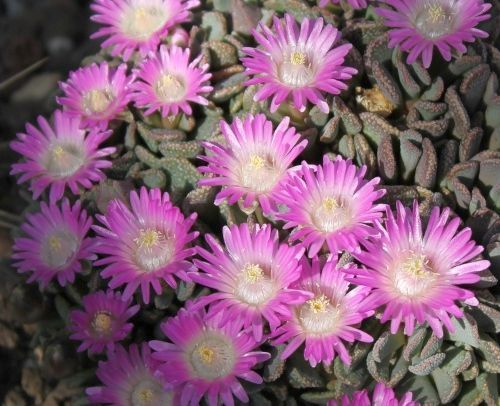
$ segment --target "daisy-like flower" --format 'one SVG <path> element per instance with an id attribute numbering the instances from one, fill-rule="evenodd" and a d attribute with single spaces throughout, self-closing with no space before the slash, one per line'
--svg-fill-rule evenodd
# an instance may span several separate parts
<path id="1" fill-rule="evenodd" d="M 127 323 L 128 319 L 135 315 L 139 310 L 139 305 L 130 306 L 131 300 L 123 300 L 119 292 L 108 291 L 107 293 L 103 291 L 99 291 L 84 296 L 82 301 L 84 310 L 75 310 L 71 312 L 70 317 L 72 334 L 69 338 L 82 342 L 78 349 L 78 352 L 84 351 L 88 349 L 90 353 L 100 353 L 106 350 L 111 351 L 115 348 L 115 343 L 122 340 L 129 334 L 133 327 L 133 323 Z"/>
<path id="2" fill-rule="evenodd" d="M 437 337 L 443 337 L 443 325 L 450 331 L 454 330 L 449 316 L 462 317 L 463 313 L 456 304 L 457 300 L 473 306 L 479 304 L 473 293 L 458 285 L 475 283 L 480 280 L 479 272 L 488 268 L 490 264 L 487 260 L 473 261 L 484 249 L 471 240 L 471 229 L 465 228 L 456 234 L 460 221 L 458 217 L 448 222 L 449 208 L 442 211 L 437 207 L 433 209 L 427 226 L 423 232 L 417 201 L 414 201 L 413 210 L 407 209 L 398 201 L 396 216 L 388 209 L 385 225 L 377 224 L 381 236 L 364 242 L 365 251 L 355 254 L 356 258 L 370 269 L 353 269 L 348 271 L 356 274 L 355 283 L 372 287 L 371 301 L 375 307 L 386 305 L 380 322 L 391 320 L 391 332 L 395 334 L 403 321 L 405 334 L 412 335 L 416 322 L 420 324 L 427 322 Z"/>
<path id="3" fill-rule="evenodd" d="M 190 50 L 181 48 L 174 45 L 168 48 L 162 45 L 158 53 L 151 53 L 146 61 L 141 64 L 140 68 L 134 71 L 138 79 L 132 86 L 133 92 L 132 97 L 137 107 L 145 110 L 147 116 L 159 110 L 164 118 L 170 115 L 176 115 L 181 111 L 188 115 L 192 114 L 191 102 L 197 103 L 201 105 L 208 105 L 208 100 L 201 95 L 209 92 L 213 89 L 208 82 L 211 77 L 211 73 L 207 72 L 209 66 L 206 64 L 199 66 L 201 55 L 189 63 Z"/>
<path id="4" fill-rule="evenodd" d="M 54 128 L 50 126 L 46 119 L 40 116 L 38 118 L 39 129 L 30 124 L 26 124 L 26 133 L 18 133 L 18 140 L 12 141 L 10 145 L 12 149 L 25 157 L 27 162 L 12 164 L 11 175 L 21 174 L 17 183 L 22 183 L 30 180 L 34 199 L 38 199 L 46 188 L 51 187 L 49 196 L 51 202 L 61 199 L 67 185 L 74 194 L 79 194 L 80 187 L 90 188 L 93 182 L 97 182 L 105 178 L 102 169 L 110 167 L 111 162 L 103 158 L 115 152 L 115 147 L 110 147 L 99 149 L 99 145 L 111 135 L 111 131 L 102 132 L 96 129 L 91 129 L 88 133 L 80 128 L 80 119 L 71 117 L 57 109 L 54 115 Z"/>
<path id="5" fill-rule="evenodd" d="M 45 202 L 41 202 L 41 211 L 34 214 L 28 214 L 25 222 L 21 227 L 27 237 L 15 238 L 13 258 L 20 273 L 32 272 L 28 282 L 38 281 L 41 286 L 44 287 L 55 278 L 61 286 L 74 282 L 76 273 L 81 272 L 83 260 L 94 260 L 96 257 L 94 253 L 94 240 L 86 236 L 92 223 L 92 218 L 88 216 L 86 211 L 81 209 L 80 200 L 71 207 L 68 200 L 64 199 L 60 207 L 53 203 L 48 206 Z"/>
<path id="6" fill-rule="evenodd" d="M 412 63 L 421 56 L 424 67 L 428 68 L 431 63 L 434 46 L 438 49 L 445 60 L 450 61 L 454 50 L 464 54 L 466 50 L 465 42 L 473 42 L 477 38 L 486 38 L 489 34 L 476 28 L 479 23 L 490 18 L 486 12 L 491 8 L 491 4 L 478 0 L 380 0 L 391 7 L 376 7 L 376 12 L 385 19 L 384 23 L 389 29 L 389 47 L 399 46 L 403 51 L 409 52 L 407 62 Z"/>
<path id="7" fill-rule="evenodd" d="M 241 59 L 247 74 L 256 76 L 247 81 L 247 85 L 256 84 L 263 84 L 253 98 L 257 101 L 264 100 L 273 95 L 270 107 L 271 112 L 276 111 L 279 105 L 287 99 L 292 100 L 296 108 L 304 112 L 308 101 L 316 105 L 326 114 L 329 110 L 328 104 L 325 100 L 324 93 L 337 94 L 348 87 L 345 82 L 358 72 L 355 68 L 343 66 L 346 55 L 352 49 L 352 44 L 344 44 L 334 48 L 334 44 L 340 39 L 340 32 L 330 24 L 324 26 L 323 18 L 319 18 L 313 21 L 304 18 L 299 28 L 292 15 L 286 14 L 284 19 L 274 18 L 274 32 L 264 24 L 259 25 L 260 30 L 254 30 L 253 35 L 261 47 L 257 48 L 246 47 L 242 50 L 248 55 Z"/>
<path id="8" fill-rule="evenodd" d="M 419 402 L 413 401 L 413 394 L 410 392 L 406 392 L 399 400 L 396 396 L 393 389 L 385 386 L 383 383 L 377 383 L 370 399 L 367 389 L 355 392 L 351 395 L 344 395 L 339 401 L 331 400 L 328 402 L 327 406 L 418 406 Z"/>
<path id="9" fill-rule="evenodd" d="M 163 193 L 158 189 L 148 190 L 143 186 L 139 193 L 132 191 L 130 195 L 130 208 L 120 200 L 114 200 L 109 204 L 107 214 L 96 216 L 105 227 L 93 226 L 98 236 L 97 253 L 104 255 L 94 264 L 106 266 L 101 272 L 102 278 L 111 278 L 108 285 L 112 290 L 125 284 L 124 297 L 127 301 L 140 286 L 144 302 L 149 303 L 151 286 L 158 295 L 162 290 L 161 281 L 165 281 L 174 289 L 177 285 L 173 275 L 188 281 L 187 271 L 193 271 L 193 265 L 187 260 L 194 252 L 189 243 L 196 238 L 198 233 L 189 231 L 196 219 L 196 213 L 185 219 L 179 208 L 173 206 L 167 193 Z"/>
<path id="10" fill-rule="evenodd" d="M 365 8 L 369 5 L 368 4 L 367 0 L 347 0 L 347 3 L 354 9 L 360 9 Z M 340 0 L 319 0 L 318 3 L 319 7 L 324 7 L 331 3 L 337 4 L 340 3 Z"/>
<path id="11" fill-rule="evenodd" d="M 134 51 L 138 50 L 142 56 L 146 56 L 148 52 L 157 50 L 159 44 L 176 25 L 188 21 L 190 17 L 189 10 L 199 5 L 199 0 L 94 0 L 90 8 L 96 13 L 90 18 L 94 21 L 105 26 L 90 37 L 93 38 L 108 37 L 102 44 L 102 47 L 112 47 L 111 55 L 121 57 L 126 61 L 130 58 Z"/>
<path id="12" fill-rule="evenodd" d="M 308 165 L 304 162 L 300 171 L 292 173 L 278 194 L 276 200 L 288 208 L 286 212 L 277 213 L 277 218 L 286 221 L 284 229 L 295 228 L 289 237 L 293 240 L 299 240 L 303 246 L 308 247 L 309 258 L 313 257 L 318 253 L 325 243 L 330 251 L 334 254 L 341 250 L 353 251 L 359 248 L 359 242 L 375 232 L 372 224 L 374 220 L 380 218 L 386 205 L 373 203 L 386 193 L 384 189 L 375 189 L 380 179 L 376 178 L 369 181 L 365 180 L 366 167 L 357 168 L 350 160 L 345 160 L 339 156 L 333 162 L 325 154 L 322 166 L 314 166 Z"/>
<path id="13" fill-rule="evenodd" d="M 356 341 L 369 342 L 373 341 L 371 336 L 353 326 L 358 324 L 364 319 L 372 315 L 375 311 L 364 306 L 363 302 L 370 292 L 370 288 L 362 286 L 349 290 L 350 284 L 346 281 L 344 272 L 336 268 L 337 262 L 335 258 L 331 257 L 321 267 L 319 258 L 313 258 L 311 267 L 307 260 L 303 260 L 301 278 L 293 287 L 301 290 L 310 292 L 314 296 L 303 304 L 293 306 L 291 317 L 273 334 L 276 344 L 289 343 L 281 357 L 285 359 L 292 355 L 301 344 L 305 342 L 304 358 L 314 367 L 321 362 L 329 364 L 334 360 L 336 352 L 344 364 L 350 364 L 351 359 L 343 341 L 352 342 Z"/>
<path id="14" fill-rule="evenodd" d="M 300 141 L 300 136 L 293 127 L 289 127 L 289 117 L 284 118 L 274 132 L 270 121 L 266 120 L 265 115 L 259 114 L 255 116 L 249 115 L 242 121 L 237 117 L 231 125 L 222 120 L 220 124 L 227 146 L 206 142 L 205 147 L 209 154 L 200 158 L 206 161 L 208 165 L 199 168 L 200 172 L 213 174 L 213 177 L 201 179 L 199 185 L 224 186 L 223 190 L 217 194 L 215 204 L 220 204 L 227 199 L 229 204 L 233 204 L 242 198 L 244 206 L 249 207 L 257 200 L 262 207 L 265 214 L 275 207 L 273 196 L 280 182 L 286 175 L 287 170 L 295 159 L 304 149 L 307 144 L 307 140 Z"/>
<path id="15" fill-rule="evenodd" d="M 207 234 L 206 239 L 212 253 L 198 246 L 197 252 L 205 261 L 194 260 L 195 265 L 204 272 L 189 274 L 192 280 L 202 285 L 209 287 L 219 292 L 200 298 L 197 305 L 202 306 L 212 302 L 208 316 L 222 314 L 221 323 L 231 322 L 240 328 L 251 328 L 255 339 L 259 342 L 263 335 L 263 318 L 268 321 L 272 331 L 281 324 L 283 317 L 291 317 L 290 305 L 302 303 L 313 295 L 288 287 L 299 278 L 301 269 L 299 261 L 305 251 L 297 246 L 291 247 L 286 244 L 280 244 L 277 231 L 266 225 L 251 232 L 246 223 L 223 228 L 225 249 L 219 245 L 213 237 Z"/>
<path id="16" fill-rule="evenodd" d="M 243 402 L 248 402 L 249 398 L 238 378 L 257 384 L 262 383 L 262 377 L 252 370 L 255 365 L 270 358 L 270 354 L 265 352 L 253 351 L 258 345 L 251 335 L 241 330 L 237 324 L 232 321 L 221 327 L 217 319 L 207 319 L 204 310 L 195 311 L 191 309 L 188 302 L 187 308 L 182 308 L 174 318 L 167 319 L 161 326 L 162 331 L 173 342 L 151 341 L 150 346 L 154 351 L 152 357 L 162 362 L 158 369 L 168 384 L 172 385 L 180 393 L 180 406 L 199 405 L 204 394 L 209 406 L 216 406 L 220 404 L 219 400 L 226 405 L 234 405 L 233 395 Z"/>
<path id="17" fill-rule="evenodd" d="M 89 128 L 97 126 L 101 129 L 106 129 L 109 122 L 125 109 L 130 100 L 130 94 L 129 87 L 132 82 L 133 78 L 127 76 L 126 72 L 127 68 L 125 64 L 120 65 L 117 69 L 111 69 L 105 61 L 99 65 L 96 64 L 78 69 L 77 71 L 71 72 L 68 81 L 60 84 L 61 89 L 66 94 L 62 97 L 57 98 L 58 103 L 64 107 L 66 113 L 74 117 L 82 116 L 82 127 Z"/>
<path id="18" fill-rule="evenodd" d="M 129 406 L 178 405 L 178 395 L 173 391 L 164 389 L 165 382 L 157 376 L 156 371 L 160 363 L 151 357 L 151 351 L 146 342 L 139 345 L 135 344 L 130 345 L 128 352 L 121 345 L 117 345 L 114 352 L 108 352 L 107 361 L 99 361 L 96 374 L 103 386 L 86 388 L 86 393 L 91 404 L 99 404 Z"/>

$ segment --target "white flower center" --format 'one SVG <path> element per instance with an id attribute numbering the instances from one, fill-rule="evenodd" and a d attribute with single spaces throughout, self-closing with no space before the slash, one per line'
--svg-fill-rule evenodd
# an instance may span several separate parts
<path id="1" fill-rule="evenodd" d="M 395 264 L 395 271 L 392 276 L 392 281 L 395 289 L 400 295 L 410 297 L 415 297 L 427 292 L 432 288 L 439 277 L 439 273 L 434 270 L 431 261 L 423 254 L 409 250 L 403 253 L 403 259 Z"/>
<path id="2" fill-rule="evenodd" d="M 104 337 L 109 336 L 112 331 L 113 317 L 109 311 L 98 311 L 94 316 L 91 323 L 92 328 L 96 335 L 100 337 Z"/>
<path id="3" fill-rule="evenodd" d="M 155 406 L 157 405 L 168 406 L 172 405 L 172 393 L 162 388 L 159 382 L 149 379 L 145 379 L 138 382 L 134 387 L 130 395 L 130 402 L 131 406 Z"/>
<path id="4" fill-rule="evenodd" d="M 62 269 L 69 265 L 80 246 L 80 243 L 78 239 L 74 234 L 67 230 L 57 230 L 47 236 L 41 246 L 41 258 L 45 265 L 54 269 Z"/>
<path id="5" fill-rule="evenodd" d="M 297 315 L 304 330 L 309 333 L 319 335 L 326 334 L 330 334 L 336 331 L 341 324 L 342 320 L 342 313 L 339 306 L 334 306 L 328 298 L 324 294 L 320 294 L 300 306 Z"/>
<path id="6" fill-rule="evenodd" d="M 138 0 L 130 2 L 132 3 L 123 12 L 120 22 L 121 29 L 125 35 L 132 39 L 139 41 L 147 40 L 167 23 L 169 16 L 168 10 L 162 1 L 150 2 Z"/>
<path id="7" fill-rule="evenodd" d="M 194 373 L 200 378 L 208 380 L 215 380 L 226 376 L 232 372 L 236 359 L 235 350 L 231 342 L 226 338 L 220 335 L 212 334 L 207 333 L 197 340 L 187 352 L 188 359 Z"/>
<path id="8" fill-rule="evenodd" d="M 413 22 L 416 29 L 425 37 L 432 39 L 438 38 L 453 31 L 455 25 L 457 12 L 454 0 L 449 1 L 429 0 L 423 0 L 420 8 L 416 13 Z"/>
<path id="9" fill-rule="evenodd" d="M 83 107 L 86 114 L 89 115 L 101 113 L 105 111 L 110 105 L 114 98 L 112 92 L 108 89 L 94 89 L 83 94 Z"/>
<path id="10" fill-rule="evenodd" d="M 243 302 L 255 306 L 262 305 L 275 295 L 276 289 L 274 281 L 270 277 L 270 276 L 260 265 L 252 263 L 246 263 L 238 275 L 235 282 L 235 286 L 234 295 Z"/>
<path id="11" fill-rule="evenodd" d="M 312 62 L 312 58 L 306 53 L 295 49 L 286 50 L 283 55 L 283 60 L 278 65 L 278 78 L 285 84 L 292 87 L 300 87 L 308 85 L 312 81 L 314 74 Z"/>
<path id="12" fill-rule="evenodd" d="M 183 78 L 174 75 L 169 73 L 166 73 L 161 75 L 154 85 L 154 90 L 159 99 L 164 102 L 170 103 L 179 101 L 183 99 L 185 95 L 186 91 L 186 86 Z"/>
<path id="13" fill-rule="evenodd" d="M 263 193 L 271 191 L 274 188 L 282 174 L 282 170 L 278 167 L 274 158 L 269 154 L 265 153 L 261 154 L 255 153 L 244 158 L 238 168 L 236 169 L 239 174 L 240 184 L 244 187 L 258 193 Z"/>
<path id="14" fill-rule="evenodd" d="M 85 155 L 81 148 L 73 144 L 58 144 L 52 146 L 46 153 L 42 162 L 43 165 L 51 176 L 58 179 L 70 177 L 78 171 L 84 163 Z"/>
<path id="15" fill-rule="evenodd" d="M 350 223 L 352 216 L 350 209 L 346 202 L 342 198 L 326 197 L 318 204 L 313 209 L 311 215 L 311 219 L 314 225 L 321 231 L 325 233 L 331 233 L 341 228 Z"/>
<path id="16" fill-rule="evenodd" d="M 162 232 L 151 228 L 141 229 L 138 237 L 134 239 L 136 246 L 135 257 L 135 261 L 144 272 L 153 272 L 163 267 L 169 263 L 174 252 L 174 243 L 173 239 Z"/>

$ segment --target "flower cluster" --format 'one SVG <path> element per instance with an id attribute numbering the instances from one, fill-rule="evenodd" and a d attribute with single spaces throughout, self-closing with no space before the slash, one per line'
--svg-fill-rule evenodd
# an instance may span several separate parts
<path id="1" fill-rule="evenodd" d="M 357 70 L 349 65 L 352 44 L 341 40 L 339 30 L 319 19 L 302 18 L 300 26 L 290 14 L 274 18 L 271 28 L 262 23 L 253 32 L 258 47 L 244 47 L 238 74 L 251 76 L 246 84 L 256 86 L 255 102 L 271 98 L 269 114 L 248 114 L 219 122 L 220 129 L 204 141 L 188 139 L 196 152 L 191 156 L 201 191 L 213 191 L 213 203 L 225 211 L 228 225 L 220 225 L 218 218 L 198 221 L 198 214 L 175 194 L 143 186 L 126 195 L 113 196 L 100 212 L 81 194 L 114 173 L 112 160 L 120 150 L 104 144 L 124 134 L 118 130 L 124 117 L 141 118 L 150 125 L 163 125 L 153 149 L 169 148 L 178 135 L 175 130 L 182 116 L 192 116 L 195 103 L 212 110 L 208 49 L 199 51 L 180 24 L 190 20 L 190 10 L 199 4 L 198 0 L 93 0 L 94 21 L 104 26 L 93 36 L 106 38 L 102 46 L 121 61 L 95 63 L 71 73 L 67 81 L 60 84 L 62 95 L 52 121 L 39 117 L 37 127 L 29 124 L 10 146 L 24 157 L 24 162 L 14 164 L 11 173 L 19 176 L 19 183 L 29 182 L 34 199 L 42 198 L 38 212 L 29 214 L 14 245 L 15 266 L 43 288 L 69 285 L 92 272 L 92 291 L 82 297 L 81 307 L 68 314 L 70 338 L 80 343 L 77 351 L 106 355 L 96 370 L 102 385 L 86 389 L 90 402 L 123 405 L 197 405 L 204 401 L 210 406 L 250 401 L 243 381 L 259 385 L 264 381 L 257 371 L 272 355 L 263 348 L 282 346 L 281 359 L 302 358 L 314 368 L 321 364 L 331 368 L 334 361 L 351 365 L 351 345 L 375 340 L 362 322 L 376 314 L 392 333 L 412 334 L 417 326 L 427 325 L 438 338 L 455 328 L 451 318 L 464 317 L 460 304 L 478 305 L 474 292 L 463 286 L 477 283 L 490 262 L 479 258 L 483 249 L 471 240 L 471 229 L 463 228 L 447 209 L 434 208 L 428 217 L 422 216 L 417 200 L 410 209 L 397 201 L 395 211 L 381 201 L 386 192 L 378 178 L 367 179 L 367 168 L 330 153 L 309 159 L 317 150 L 313 139 L 291 125 L 293 111 L 307 115 L 311 104 L 328 114 L 330 97 L 345 91 Z M 400 45 L 411 63 L 421 56 L 425 67 L 430 65 L 434 45 L 448 61 L 452 48 L 464 53 L 463 43 L 485 35 L 474 26 L 488 17 L 489 6 L 478 0 L 381 0 L 389 6 L 376 8 L 389 28 L 390 46 Z M 330 401 L 328 405 L 416 405 L 410 392 L 398 400 L 393 391 L 379 383 L 370 397 L 366 389 Z M 142 317 L 158 302 L 167 302 L 164 322 L 157 325 L 153 341 L 144 329 L 137 333 L 132 319 Z M 151 158 L 155 170 L 169 160 L 181 161 L 166 154 L 164 159 Z M 365 0 L 350 0 L 352 8 L 366 8 Z M 223 79 L 228 71 L 223 69 L 213 76 Z"/>

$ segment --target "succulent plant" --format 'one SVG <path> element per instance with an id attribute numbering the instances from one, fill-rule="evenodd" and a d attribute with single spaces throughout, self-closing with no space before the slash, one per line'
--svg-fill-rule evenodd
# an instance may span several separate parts
<path id="1" fill-rule="evenodd" d="M 474 240 L 485 247 L 483 257 L 491 262 L 490 270 L 483 271 L 473 288 L 479 306 L 463 305 L 464 319 L 452 319 L 456 331 L 438 339 L 427 325 L 421 325 L 408 338 L 401 330 L 392 335 L 387 325 L 380 323 L 380 313 L 362 322 L 360 328 L 375 338 L 373 343 L 357 342 L 347 347 L 353 362 L 348 366 L 337 357 L 331 365 L 310 366 L 300 349 L 284 362 L 281 358 L 285 346 L 264 342 L 260 349 L 271 354 L 270 360 L 258 366 L 263 384 L 242 383 L 252 405 L 274 405 L 323 404 L 380 382 L 400 393 L 411 391 L 420 404 L 498 405 L 500 309 L 497 282 L 500 277 L 500 101 L 499 89 L 500 53 L 495 46 L 500 32 L 489 27 L 492 37 L 469 44 L 467 51 L 449 63 L 439 61 L 426 70 L 419 61 L 407 65 L 406 56 L 399 48 L 389 49 L 387 30 L 371 8 L 355 11 L 346 3 L 320 8 L 315 3 L 298 0 L 213 0 L 194 13 L 187 46 L 192 55 L 200 55 L 200 63 L 209 65 L 212 89 L 206 106 L 193 106 L 193 115 L 178 114 L 164 118 L 157 113 L 148 116 L 132 105 L 115 120 L 109 142 L 117 148 L 105 173 L 107 178 L 79 197 L 89 214 L 105 214 L 113 198 L 127 203 L 130 190 L 144 186 L 168 191 L 171 200 L 186 216 L 198 212 L 195 230 L 220 237 L 222 226 L 247 223 L 251 229 L 263 220 L 257 206 L 248 208 L 241 203 L 213 205 L 219 186 L 200 186 L 199 156 L 209 153 L 205 142 L 224 143 L 219 122 L 262 112 L 277 126 L 286 116 L 309 144 L 297 159 L 319 164 L 323 155 L 344 157 L 367 167 L 366 178 L 380 177 L 386 194 L 381 201 L 394 208 L 397 200 L 408 206 L 417 199 L 425 222 L 433 206 L 450 206 L 471 230 Z M 300 111 L 287 101 L 271 114 L 269 101 L 254 101 L 258 85 L 245 86 L 248 77 L 240 60 L 245 46 L 256 45 L 251 31 L 260 22 L 270 27 L 272 18 L 288 12 L 298 20 L 320 17 L 342 30 L 342 40 L 354 44 L 345 61 L 359 72 L 340 95 L 327 95 L 328 114 L 316 106 Z M 0 291 L 0 307 L 10 307 L 18 322 L 36 325 L 31 347 L 42 354 L 38 366 L 49 379 L 57 379 L 75 391 L 53 388 L 48 397 L 57 401 L 72 399 L 77 404 L 84 401 L 82 387 L 94 382 L 95 359 L 79 356 L 67 364 L 62 362 L 74 348 L 66 339 L 69 310 L 80 305 L 84 295 L 107 287 L 95 268 L 86 263 L 74 284 L 63 287 L 50 284 L 44 296 L 13 274 L 9 292 Z M 165 339 L 160 326 L 165 317 L 175 315 L 188 301 L 207 295 L 209 288 L 181 280 L 175 290 L 166 287 L 134 317 L 133 341 Z M 106 61 L 113 67 L 122 61 L 104 51 L 85 60 L 84 64 Z M 283 224 L 269 216 L 265 221 L 279 228 Z M 356 262 L 347 252 L 343 254 L 342 263 Z M 31 205 L 25 212 L 37 210 Z"/>

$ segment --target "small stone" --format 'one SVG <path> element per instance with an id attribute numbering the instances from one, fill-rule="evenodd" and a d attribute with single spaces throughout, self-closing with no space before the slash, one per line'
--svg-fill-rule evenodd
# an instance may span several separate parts
<path id="1" fill-rule="evenodd" d="M 383 117 L 387 117 L 394 111 L 396 107 L 384 94 L 376 84 L 373 88 L 369 89 L 365 89 L 361 87 L 355 87 L 356 97 L 356 102 L 365 110 L 369 112 L 376 113 Z"/>

